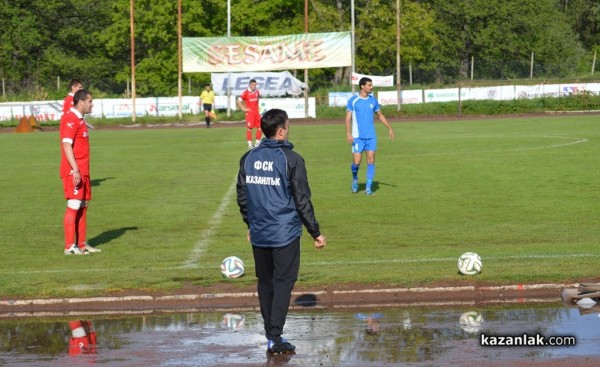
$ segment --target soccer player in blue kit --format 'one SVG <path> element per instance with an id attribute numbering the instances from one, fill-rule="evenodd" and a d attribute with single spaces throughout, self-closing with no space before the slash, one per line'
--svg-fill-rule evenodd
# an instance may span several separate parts
<path id="1" fill-rule="evenodd" d="M 377 137 L 374 122 L 374 114 L 377 114 L 378 118 L 388 129 L 388 134 L 392 142 L 395 138 L 394 131 L 384 115 L 380 110 L 380 106 L 376 98 L 372 96 L 373 84 L 370 78 L 364 77 L 359 80 L 359 93 L 351 97 L 347 102 L 346 125 L 347 141 L 352 144 L 353 162 L 351 166 L 352 178 L 352 182 L 351 189 L 353 193 L 358 193 L 358 173 L 362 158 L 363 152 L 366 152 L 367 167 L 366 172 L 366 195 L 373 195 L 372 186 L 373 180 L 375 173 L 375 155 L 377 148 Z"/>

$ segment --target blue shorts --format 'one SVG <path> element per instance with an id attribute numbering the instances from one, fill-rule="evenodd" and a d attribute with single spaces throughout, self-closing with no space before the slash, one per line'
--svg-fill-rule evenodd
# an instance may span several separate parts
<path id="1" fill-rule="evenodd" d="M 368 139 L 354 138 L 354 141 L 352 147 L 352 153 L 361 153 L 365 151 L 376 151 L 377 149 L 377 139 Z"/>

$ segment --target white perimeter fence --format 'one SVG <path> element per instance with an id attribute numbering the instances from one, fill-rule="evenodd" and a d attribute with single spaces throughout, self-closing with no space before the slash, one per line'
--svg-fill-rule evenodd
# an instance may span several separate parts
<path id="1" fill-rule="evenodd" d="M 572 83 L 564 84 L 512 85 L 508 86 L 407 90 L 401 91 L 401 104 L 412 104 L 436 102 L 446 102 L 462 100 L 503 100 L 526 99 L 549 97 L 560 97 L 582 93 L 600 94 L 600 83 Z M 37 121 L 58 121 L 62 114 L 62 100 L 60 101 L 44 101 L 0 103 L 0 121 L 18 120 L 24 117 L 34 116 Z M 153 97 L 135 99 L 135 106 L 136 116 L 175 116 L 179 114 L 179 98 L 175 97 Z M 133 109 L 132 99 L 120 99 L 95 99 L 93 111 L 91 116 L 100 118 L 131 117 Z M 305 98 L 260 98 L 260 112 L 273 108 L 280 108 L 286 110 L 291 118 L 305 118 Z M 198 96 L 183 96 L 182 101 L 182 114 L 198 114 L 202 111 Z M 376 95 L 381 105 L 398 105 L 398 91 L 379 91 Z M 338 106 L 345 107 L 351 92 L 330 92 L 328 98 L 330 106 Z M 228 96 L 217 96 L 215 100 L 215 107 L 218 111 L 227 109 Z M 308 102 L 308 117 L 316 118 L 316 104 L 315 97 L 309 97 Z M 231 96 L 229 102 L 229 107 L 232 111 L 237 109 L 235 97 Z"/>

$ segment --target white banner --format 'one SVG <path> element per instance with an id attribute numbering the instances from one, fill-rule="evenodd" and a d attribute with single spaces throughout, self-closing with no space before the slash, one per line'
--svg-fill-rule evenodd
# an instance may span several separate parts
<path id="1" fill-rule="evenodd" d="M 329 33 L 309 33 L 292 35 L 257 37 L 216 37 L 198 38 L 186 37 L 182 38 L 183 66 L 183 72 L 228 72 L 251 71 L 263 71 L 351 66 L 351 32 L 331 32 Z"/>
<path id="2" fill-rule="evenodd" d="M 386 87 L 393 86 L 394 84 L 394 77 L 393 75 L 387 76 L 377 76 L 365 75 L 356 73 L 352 73 L 352 84 L 357 85 L 358 85 L 361 78 L 364 77 L 370 78 L 372 80 L 373 86 L 378 87 Z"/>
<path id="3" fill-rule="evenodd" d="M 62 106 L 62 100 L 60 103 L 53 101 L 35 101 L 31 102 L 24 102 L 21 104 L 18 102 L 14 102 L 0 103 L 0 122 L 5 121 L 9 121 L 13 119 L 17 121 L 24 117 L 34 116 L 37 121 L 51 121 L 60 120 L 62 114 L 61 110 Z"/>
<path id="4" fill-rule="evenodd" d="M 305 88 L 306 84 L 297 79 L 288 71 L 282 72 L 256 72 L 234 73 L 211 73 L 211 81 L 214 92 L 218 95 L 227 95 L 228 78 L 231 77 L 229 81 L 229 86 L 231 89 L 231 94 L 237 96 L 241 95 L 247 89 L 250 80 L 255 79 L 257 83 L 257 88 L 260 92 L 261 97 L 276 96 L 283 96 L 287 94 L 296 96 L 303 93 L 303 88 Z"/>
<path id="5" fill-rule="evenodd" d="M 286 111 L 289 118 L 305 118 L 305 98 L 269 98 L 260 100 L 260 112 L 261 114 L 266 111 L 275 108 L 281 109 Z M 316 118 L 316 105 L 314 97 L 308 97 L 308 117 Z"/>
<path id="6" fill-rule="evenodd" d="M 353 94 L 352 92 L 329 92 L 328 95 L 329 105 L 330 107 L 334 106 L 338 106 L 345 107 L 347 106 L 348 99 L 349 100 Z"/>
<path id="7" fill-rule="evenodd" d="M 401 100 L 402 104 L 416 104 L 423 103 L 423 97 L 422 90 L 401 90 Z M 377 93 L 378 102 L 382 105 L 398 105 L 398 91 L 381 91 Z"/>
<path id="8" fill-rule="evenodd" d="M 148 98 L 136 98 L 135 103 L 136 116 L 176 116 L 179 112 L 179 106 L 178 97 L 152 97 Z M 128 117 L 132 115 L 133 107 L 132 99 L 95 99 L 93 111 L 90 115 L 93 117 L 104 117 L 108 118 L 119 117 Z M 182 113 L 186 114 L 193 113 L 197 113 L 201 110 L 198 105 L 199 97 L 186 96 L 182 98 Z"/>
<path id="9" fill-rule="evenodd" d="M 503 87 L 478 87 L 474 88 L 463 88 L 463 90 L 467 90 L 467 97 L 464 99 L 481 100 L 501 100 L 503 96 L 511 96 L 514 94 L 510 94 L 510 90 L 506 90 L 503 94 Z"/>

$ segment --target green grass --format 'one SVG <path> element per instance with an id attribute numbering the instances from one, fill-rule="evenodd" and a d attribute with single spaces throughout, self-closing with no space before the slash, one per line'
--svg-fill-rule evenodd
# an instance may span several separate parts
<path id="1" fill-rule="evenodd" d="M 394 123 L 397 141 L 389 141 L 380 123 L 375 197 L 350 193 L 350 152 L 343 125 L 291 125 L 290 139 L 306 160 L 316 213 L 329 244 L 325 250 L 315 250 L 309 237 L 304 235 L 299 286 L 316 287 L 344 283 L 378 283 L 393 286 L 433 285 L 448 282 L 514 283 L 519 282 L 572 282 L 597 276 L 600 235 L 600 131 L 596 116 L 567 116 L 539 118 L 445 122 Z M 236 203 L 233 187 L 240 157 L 246 149 L 244 128 L 172 129 L 98 130 L 91 132 L 93 197 L 88 214 L 88 241 L 104 251 L 87 257 L 63 256 L 62 220 L 65 204 L 58 174 L 59 152 L 58 133 L 0 134 L 0 154 L 3 174 L 0 178 L 0 298 L 100 295 L 133 288 L 145 291 L 174 290 L 186 284 L 201 285 L 235 284 L 242 287 L 255 283 L 252 255 Z M 457 275 L 456 258 L 464 251 L 475 251 L 483 257 L 483 273 L 470 277 Z M 246 262 L 247 275 L 234 281 L 222 279 L 218 269 L 221 259 L 234 253 Z M 364 189 L 365 164 L 360 170 L 361 189 Z"/>

